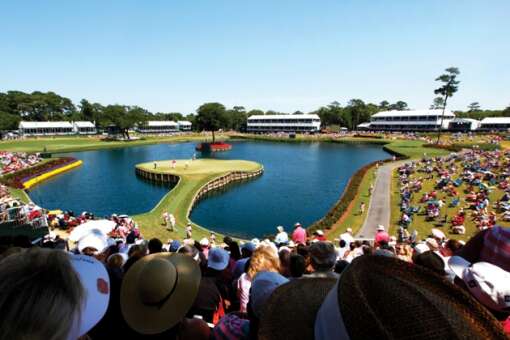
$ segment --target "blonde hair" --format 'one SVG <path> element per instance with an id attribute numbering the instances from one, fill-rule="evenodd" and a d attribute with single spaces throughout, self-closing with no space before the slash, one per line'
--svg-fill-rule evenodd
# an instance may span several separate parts
<path id="1" fill-rule="evenodd" d="M 265 271 L 279 272 L 280 266 L 280 261 L 277 253 L 269 246 L 261 244 L 256 249 L 253 253 L 250 259 L 250 264 L 248 268 L 247 273 L 250 278 L 255 278 L 254 277 L 258 272 Z"/>
<path id="2" fill-rule="evenodd" d="M 71 329 L 80 318 L 81 305 L 85 294 L 77 273 L 73 270 L 68 254 L 62 251 L 37 248 L 32 248 L 25 252 L 11 255 L 0 261 L 0 313 L 2 320 L 2 327 L 0 327 L 0 339 L 8 339 L 63 340 L 69 337 Z"/>

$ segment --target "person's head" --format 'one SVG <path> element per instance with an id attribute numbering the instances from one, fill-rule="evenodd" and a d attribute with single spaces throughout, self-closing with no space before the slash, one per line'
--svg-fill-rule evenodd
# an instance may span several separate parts
<path id="1" fill-rule="evenodd" d="M 242 258 L 244 258 L 251 257 L 253 253 L 256 248 L 254 244 L 251 242 L 245 242 L 241 247 L 241 254 Z"/>
<path id="2" fill-rule="evenodd" d="M 336 253 L 333 244 L 329 242 L 321 242 L 314 242 L 309 248 L 310 254 L 311 264 L 314 270 L 322 272 L 327 271 L 331 271 L 335 265 L 336 259 Z"/>
<path id="3" fill-rule="evenodd" d="M 305 272 L 306 266 L 306 262 L 304 257 L 298 254 L 292 254 L 290 257 L 290 271 L 291 277 L 298 278 L 302 276 Z"/>
<path id="4" fill-rule="evenodd" d="M 140 258 L 141 257 L 145 255 L 144 251 L 144 247 L 143 247 L 140 245 L 134 245 L 129 248 L 128 253 L 129 258 L 134 257 Z"/>
<path id="5" fill-rule="evenodd" d="M 122 314 L 129 327 L 141 334 L 148 335 L 165 333 L 174 329 L 183 319 L 195 300 L 200 284 L 200 269 L 198 265 L 191 257 L 180 254 L 166 253 L 159 253 L 146 256 L 136 262 L 125 275 L 122 283 L 120 295 L 120 305 Z"/>
<path id="6" fill-rule="evenodd" d="M 275 272 L 279 272 L 280 267 L 280 263 L 278 255 L 274 251 L 270 246 L 265 245 L 261 244 L 254 252 L 251 257 L 250 262 L 250 266 L 248 269 L 248 275 L 253 279 L 257 273 L 263 271 Z"/>
<path id="7" fill-rule="evenodd" d="M 111 255 L 107 258 L 107 263 L 108 267 L 113 269 L 116 268 L 121 269 L 125 262 L 125 258 L 120 253 L 116 253 Z"/>
<path id="8" fill-rule="evenodd" d="M 93 258 L 82 255 L 71 255 L 59 250 L 32 248 L 26 252 L 11 255 L 0 262 L 0 313 L 2 317 L 2 324 L 9 327 L 0 327 L 0 339 L 62 339 L 77 338 L 87 333 L 102 317 L 106 311 L 109 297 L 109 279 L 106 270 L 102 264 Z"/>
<path id="9" fill-rule="evenodd" d="M 238 260 L 241 258 L 241 254 L 239 246 L 237 242 L 238 241 L 232 241 L 229 245 L 230 256 L 232 259 L 237 261 Z"/>
<path id="10" fill-rule="evenodd" d="M 444 268 L 445 264 L 439 255 L 432 251 L 427 251 L 418 255 L 413 258 L 413 262 L 418 265 L 425 267 L 438 274 L 439 275 L 444 276 L 445 272 Z"/>
<path id="11" fill-rule="evenodd" d="M 178 249 L 177 253 L 185 255 L 192 257 L 195 261 L 199 261 L 199 251 L 196 247 L 188 245 L 184 245 Z"/>
<path id="12" fill-rule="evenodd" d="M 463 247 L 462 243 L 460 241 L 453 239 L 449 239 L 449 240 L 445 242 L 443 249 L 444 255 L 447 256 L 453 256 L 453 254 L 454 254 Z"/>
<path id="13" fill-rule="evenodd" d="M 279 250 L 280 270 L 280 274 L 286 277 L 290 277 L 290 261 L 291 253 L 290 249 L 289 249 L 285 247 Z"/>
<path id="14" fill-rule="evenodd" d="M 345 260 L 340 260 L 335 263 L 334 272 L 338 274 L 341 274 L 349 264 L 349 262 Z"/>
<path id="15" fill-rule="evenodd" d="M 151 238 L 153 239 L 149 240 L 148 245 L 149 254 L 151 254 L 158 253 L 162 251 L 162 247 L 163 245 L 161 241 L 157 238 Z"/>
<path id="16" fill-rule="evenodd" d="M 211 248 L 208 254 L 208 258 L 207 267 L 212 270 L 220 272 L 227 268 L 229 261 L 230 257 L 227 251 L 219 247 L 213 247 L 215 248 Z"/>
<path id="17" fill-rule="evenodd" d="M 347 244 L 345 240 L 344 239 L 340 239 L 339 244 L 340 248 L 344 248 Z"/>

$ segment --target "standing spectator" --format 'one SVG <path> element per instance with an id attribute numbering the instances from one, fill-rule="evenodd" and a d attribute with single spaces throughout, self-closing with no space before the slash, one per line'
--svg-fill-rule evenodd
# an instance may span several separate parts
<path id="1" fill-rule="evenodd" d="M 170 227 L 170 231 L 176 231 L 175 227 L 176 225 L 176 220 L 173 214 L 169 213 L 168 216 L 168 222 Z"/>
<path id="2" fill-rule="evenodd" d="M 185 230 L 186 234 L 186 239 L 191 239 L 192 237 L 192 227 L 191 223 L 188 223 Z"/>
<path id="3" fill-rule="evenodd" d="M 345 240 L 347 246 L 354 242 L 354 238 L 352 234 L 353 233 L 351 228 L 347 228 L 345 233 L 343 233 L 340 235 L 340 239 L 343 240 Z"/>
<path id="4" fill-rule="evenodd" d="M 375 242 L 374 242 L 376 247 L 380 246 L 382 244 L 388 244 L 389 242 L 389 234 L 385 231 L 385 227 L 382 225 L 378 225 L 377 230 L 377 232 L 375 236 Z"/>
<path id="5" fill-rule="evenodd" d="M 289 240 L 288 237 L 288 235 L 284 230 L 283 226 L 278 226 L 277 229 L 278 232 L 275 238 L 275 244 L 279 247 L 284 246 L 282 245 L 287 245 Z"/>
<path id="6" fill-rule="evenodd" d="M 293 241 L 296 245 L 301 244 L 306 244 L 306 230 L 302 227 L 300 223 L 299 222 L 295 224 L 294 227 L 295 228 L 292 235 L 292 239 Z"/>
<path id="7" fill-rule="evenodd" d="M 361 202 L 360 206 L 359 215 L 362 215 L 364 213 L 365 209 L 365 202 Z"/>

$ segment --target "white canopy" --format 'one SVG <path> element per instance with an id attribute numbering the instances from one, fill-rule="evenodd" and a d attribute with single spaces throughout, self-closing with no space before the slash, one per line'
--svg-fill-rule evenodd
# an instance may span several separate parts
<path id="1" fill-rule="evenodd" d="M 98 229 L 106 235 L 112 231 L 116 225 L 116 223 L 112 221 L 103 219 L 105 220 L 92 220 L 84 223 L 74 228 L 70 235 L 69 239 L 75 242 L 79 240 L 93 231 Z"/>

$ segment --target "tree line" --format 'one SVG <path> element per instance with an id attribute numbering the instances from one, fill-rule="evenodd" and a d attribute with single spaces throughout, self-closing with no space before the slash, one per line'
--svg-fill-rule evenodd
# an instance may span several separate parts
<path id="1" fill-rule="evenodd" d="M 228 109 L 220 103 L 205 103 L 198 108 L 196 113 L 162 112 L 153 113 L 139 106 L 119 105 L 104 105 L 83 99 L 76 105 L 68 98 L 59 95 L 53 92 L 43 92 L 37 91 L 30 93 L 18 91 L 8 91 L 4 93 L 0 92 L 0 130 L 16 130 L 20 120 L 35 121 L 76 121 L 81 120 L 94 121 L 99 128 L 104 128 L 113 125 L 122 130 L 127 130 L 137 124 L 141 124 L 148 120 L 187 120 L 192 122 L 195 130 L 210 130 L 208 127 L 212 119 L 214 127 L 218 129 L 244 131 L 249 116 L 256 115 L 285 114 L 281 111 L 246 110 L 244 106 L 235 106 Z M 351 99 L 344 105 L 335 101 L 309 113 L 319 114 L 323 126 L 339 125 L 351 129 L 355 128 L 358 124 L 369 121 L 371 116 L 379 111 L 394 110 L 409 110 L 408 103 L 401 101 L 391 103 L 385 100 L 378 104 L 368 103 L 360 99 Z M 457 116 L 478 119 L 494 116 L 510 116 L 510 106 L 503 110 L 483 110 L 478 102 L 474 102 L 464 111 L 455 112 Z M 436 98 L 430 108 L 440 108 L 445 105 Z M 304 114 L 300 110 L 291 114 Z"/>

